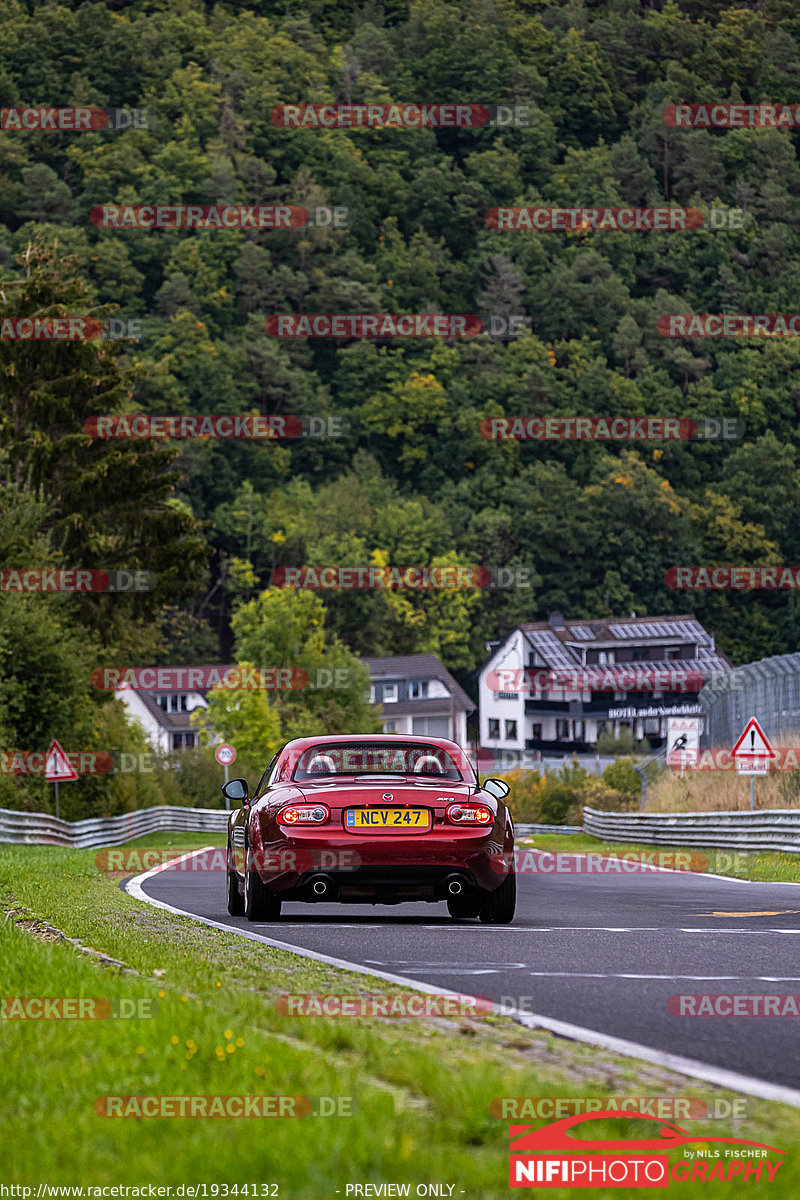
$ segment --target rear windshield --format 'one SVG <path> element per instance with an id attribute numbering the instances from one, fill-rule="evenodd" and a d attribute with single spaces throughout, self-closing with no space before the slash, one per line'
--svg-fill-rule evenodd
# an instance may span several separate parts
<path id="1" fill-rule="evenodd" d="M 454 758 L 445 750 L 436 746 L 410 743 L 394 743 L 388 744 L 351 742 L 353 743 L 320 744 L 306 750 L 300 755 L 292 776 L 297 780 L 312 779 L 341 775 L 412 775 L 425 778 L 459 781 L 464 778 Z"/>

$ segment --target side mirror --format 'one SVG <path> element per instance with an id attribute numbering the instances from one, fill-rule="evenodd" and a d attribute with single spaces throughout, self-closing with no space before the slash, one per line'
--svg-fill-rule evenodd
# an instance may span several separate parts
<path id="1" fill-rule="evenodd" d="M 246 780 L 239 778 L 230 781 L 222 786 L 221 790 L 223 794 L 227 799 L 233 801 L 248 802 L 248 786 Z"/>
<path id="2" fill-rule="evenodd" d="M 483 781 L 482 788 L 497 799 L 501 800 L 510 794 L 510 787 L 504 780 L 496 778 L 488 778 Z"/>

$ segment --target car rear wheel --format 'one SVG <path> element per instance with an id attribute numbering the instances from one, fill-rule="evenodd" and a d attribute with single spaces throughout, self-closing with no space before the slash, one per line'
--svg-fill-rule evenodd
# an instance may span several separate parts
<path id="1" fill-rule="evenodd" d="M 452 896 L 447 896 L 447 907 L 450 916 L 456 919 L 465 919 L 474 918 L 478 916 L 481 910 L 482 904 L 482 900 L 480 896 L 459 895 L 454 897 Z"/>
<path id="2" fill-rule="evenodd" d="M 281 908 L 281 901 L 268 889 L 255 869 L 251 869 L 250 856 L 248 852 L 245 874 L 244 895 L 244 913 L 249 921 L 263 921 L 276 919 L 280 916 Z"/>
<path id="3" fill-rule="evenodd" d="M 479 914 L 481 922 L 495 924 L 510 924 L 515 916 L 516 898 L 516 880 L 515 875 L 511 873 L 497 889 L 486 896 Z"/>
<path id="4" fill-rule="evenodd" d="M 228 842 L 226 869 L 227 910 L 230 915 L 239 916 L 244 915 L 244 901 L 239 888 L 238 877 L 234 868 L 234 853 L 229 840 Z"/>

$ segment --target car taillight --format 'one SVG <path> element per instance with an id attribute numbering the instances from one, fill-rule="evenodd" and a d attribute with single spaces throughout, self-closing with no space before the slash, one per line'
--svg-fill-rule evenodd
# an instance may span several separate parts
<path id="1" fill-rule="evenodd" d="M 320 804 L 313 805 L 290 805 L 280 811 L 277 817 L 279 823 L 291 825 L 304 824 L 322 824 L 330 819 L 330 811 L 327 806 Z"/>
<path id="2" fill-rule="evenodd" d="M 447 820 L 455 824 L 486 825 L 491 824 L 495 818 L 491 809 L 482 804 L 465 804 L 457 803 L 449 806 L 446 811 Z"/>

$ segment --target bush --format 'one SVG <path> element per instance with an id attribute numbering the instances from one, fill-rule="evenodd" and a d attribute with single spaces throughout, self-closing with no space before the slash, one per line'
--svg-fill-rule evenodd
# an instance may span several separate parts
<path id="1" fill-rule="evenodd" d="M 547 775 L 541 790 L 540 806 L 542 823 L 557 825 L 566 823 L 567 814 L 576 799 L 576 788 L 552 775 Z"/>
<path id="2" fill-rule="evenodd" d="M 634 768 L 630 760 L 622 759 L 609 765 L 604 771 L 602 777 L 603 781 L 611 788 L 631 796 L 639 797 L 641 793 L 641 778 Z"/>
<path id="3" fill-rule="evenodd" d="M 616 812 L 639 811 L 639 799 L 619 790 L 609 787 L 602 777 L 592 776 L 577 791 L 574 803 L 570 807 L 565 819 L 565 824 L 583 825 L 583 809 L 589 807 L 603 811 Z"/>
<path id="4" fill-rule="evenodd" d="M 542 822 L 541 807 L 541 797 L 542 785 L 538 771 L 515 769 L 501 776 L 512 790 L 506 800 L 515 822 L 523 822 L 538 823 Z"/>
<path id="5" fill-rule="evenodd" d="M 630 731 L 622 730 L 617 738 L 611 731 L 604 731 L 598 736 L 595 746 L 598 754 L 608 755 L 610 754 L 617 755 L 648 754 L 651 748 L 647 740 L 636 741 Z"/>

